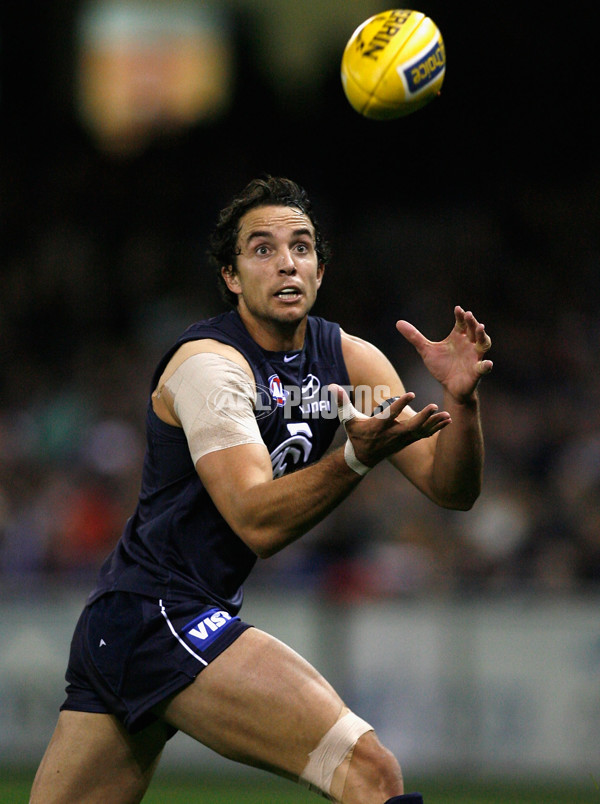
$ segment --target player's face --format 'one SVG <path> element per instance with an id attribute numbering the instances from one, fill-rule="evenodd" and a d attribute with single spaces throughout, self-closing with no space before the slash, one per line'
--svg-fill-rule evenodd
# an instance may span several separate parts
<path id="1" fill-rule="evenodd" d="M 313 305 L 322 280 L 323 266 L 319 265 L 316 252 L 314 228 L 308 216 L 293 207 L 277 206 L 268 206 L 252 209 L 242 217 L 237 241 L 239 252 L 235 270 L 223 273 L 229 289 L 239 295 L 238 308 L 241 316 L 272 325 L 294 325 L 303 320 Z"/>

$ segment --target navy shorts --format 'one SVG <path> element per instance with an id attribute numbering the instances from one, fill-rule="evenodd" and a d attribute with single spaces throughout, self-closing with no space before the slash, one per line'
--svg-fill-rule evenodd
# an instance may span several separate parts
<path id="1" fill-rule="evenodd" d="M 67 697 L 60 709 L 99 713 L 112 713 L 120 719 L 131 734 L 157 720 L 151 708 L 167 697 L 191 683 L 199 672 L 236 640 L 250 625 L 231 615 L 215 603 L 203 601 L 191 601 L 172 603 L 126 592 L 112 592 L 104 595 L 85 608 L 80 617 L 73 636 L 66 678 Z"/>

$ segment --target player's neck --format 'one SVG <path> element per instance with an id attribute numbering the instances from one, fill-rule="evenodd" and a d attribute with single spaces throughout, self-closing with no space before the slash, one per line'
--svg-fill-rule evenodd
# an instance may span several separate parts
<path id="1" fill-rule="evenodd" d="M 307 318 L 305 317 L 299 321 L 283 322 L 270 319 L 261 319 L 247 314 L 243 309 L 238 308 L 238 312 L 249 334 L 258 345 L 268 351 L 287 351 L 298 350 L 303 347 L 307 323 Z"/>

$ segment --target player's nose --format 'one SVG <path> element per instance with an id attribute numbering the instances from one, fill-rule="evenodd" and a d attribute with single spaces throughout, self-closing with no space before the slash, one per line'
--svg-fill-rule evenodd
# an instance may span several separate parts
<path id="1" fill-rule="evenodd" d="M 292 255 L 291 251 L 288 249 L 284 249 L 280 252 L 279 259 L 279 263 L 278 268 L 280 273 L 283 274 L 290 275 L 296 272 L 296 267 Z"/>

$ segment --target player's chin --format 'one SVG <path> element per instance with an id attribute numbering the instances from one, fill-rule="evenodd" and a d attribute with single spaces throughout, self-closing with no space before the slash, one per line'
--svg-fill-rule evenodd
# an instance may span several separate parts
<path id="1" fill-rule="evenodd" d="M 301 324 L 305 319 L 307 315 L 306 311 L 285 311 L 275 316 L 274 315 L 274 320 L 284 327 L 295 327 Z"/>
<path id="2" fill-rule="evenodd" d="M 303 319 L 311 309 L 312 305 L 305 296 L 299 296 L 292 301 L 283 301 L 276 300 L 275 310 L 275 314 L 278 319 L 290 322 Z"/>

